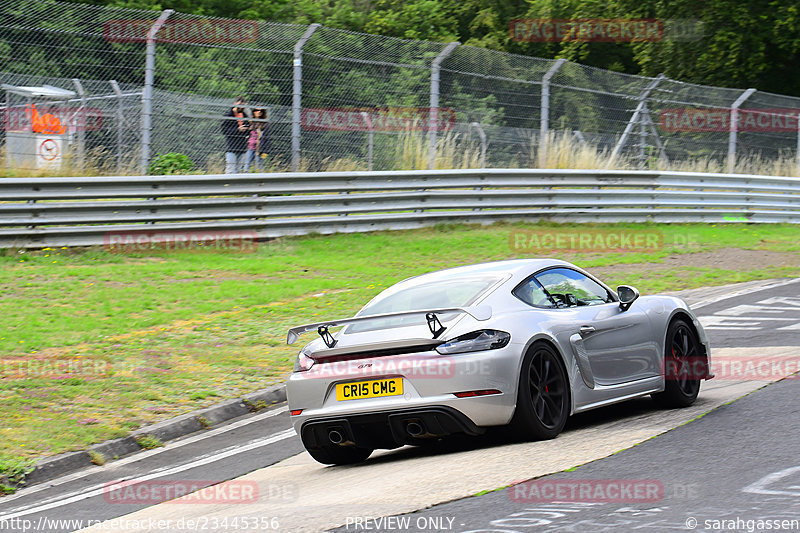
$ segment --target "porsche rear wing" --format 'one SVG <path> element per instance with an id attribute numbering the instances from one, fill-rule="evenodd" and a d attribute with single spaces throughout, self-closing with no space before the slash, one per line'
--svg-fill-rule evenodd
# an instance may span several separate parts
<path id="1" fill-rule="evenodd" d="M 425 310 L 417 310 L 370 315 L 333 320 L 297 326 L 288 330 L 287 345 L 295 342 L 302 333 L 315 330 L 321 335 L 330 349 L 335 343 L 330 336 L 328 328 L 389 318 L 399 318 L 424 315 L 435 338 L 445 329 L 438 320 L 437 315 L 452 313 L 467 314 L 480 321 L 488 320 L 492 315 L 492 308 L 487 305 L 469 307 L 456 307 Z M 438 330 L 433 329 L 438 325 Z"/>

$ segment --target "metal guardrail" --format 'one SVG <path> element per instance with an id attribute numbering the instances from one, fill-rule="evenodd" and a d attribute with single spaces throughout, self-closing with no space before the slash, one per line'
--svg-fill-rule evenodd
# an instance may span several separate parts
<path id="1" fill-rule="evenodd" d="M 24 248 L 104 245 L 112 234 L 135 232 L 252 231 L 261 239 L 289 235 L 415 228 L 442 222 L 490 223 L 499 220 L 547 220 L 581 222 L 719 222 L 800 223 L 800 178 L 731 174 L 596 170 L 485 169 L 465 170 L 305 173 L 69 178 L 0 178 L 0 248 Z"/>

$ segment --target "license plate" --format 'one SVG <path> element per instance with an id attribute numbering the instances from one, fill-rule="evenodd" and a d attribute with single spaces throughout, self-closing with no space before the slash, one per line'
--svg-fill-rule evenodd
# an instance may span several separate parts
<path id="1" fill-rule="evenodd" d="M 403 395 L 403 378 L 392 378 L 390 379 L 385 379 L 336 384 L 336 397 L 337 401 L 342 401 L 358 399 L 390 396 Z"/>

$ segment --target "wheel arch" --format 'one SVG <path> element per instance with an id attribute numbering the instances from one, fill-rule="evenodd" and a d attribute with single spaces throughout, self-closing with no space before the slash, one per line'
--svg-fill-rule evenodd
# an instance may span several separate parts
<path id="1" fill-rule="evenodd" d="M 708 356 L 705 343 L 704 342 L 704 335 L 701 335 L 696 323 L 697 319 L 690 313 L 684 309 L 678 308 L 671 315 L 667 321 L 664 331 L 663 341 L 662 345 L 666 346 L 667 334 L 671 325 L 677 320 L 682 320 L 688 324 L 698 339 L 698 344 L 703 348 L 703 356 L 707 358 Z"/>
<path id="2" fill-rule="evenodd" d="M 670 328 L 675 321 L 680 320 L 684 321 L 696 336 L 698 346 L 701 351 L 700 356 L 703 360 L 705 378 L 709 379 L 714 376 L 711 371 L 711 363 L 709 345 L 704 333 L 698 326 L 699 320 L 689 311 L 682 308 L 677 308 L 671 314 L 666 323 L 662 343 L 662 350 L 666 350 L 667 336 Z M 666 358 L 666 352 L 661 356 Z"/>
<path id="3" fill-rule="evenodd" d="M 571 371 L 574 361 L 566 356 L 561 349 L 557 341 L 551 336 L 545 333 L 540 333 L 530 338 L 522 351 L 522 357 L 520 357 L 516 375 L 516 385 L 514 393 L 516 398 L 519 392 L 519 379 L 521 375 L 524 361 L 535 345 L 539 343 L 545 343 L 557 354 L 561 363 L 568 382 L 568 399 L 571 417 L 574 412 L 574 404 L 573 385 L 575 378 L 582 379 Z M 517 407 L 515 399 L 515 412 Z"/>

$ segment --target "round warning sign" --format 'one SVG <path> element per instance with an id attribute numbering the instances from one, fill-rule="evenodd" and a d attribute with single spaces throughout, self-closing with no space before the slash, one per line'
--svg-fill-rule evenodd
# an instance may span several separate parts
<path id="1" fill-rule="evenodd" d="M 57 158 L 59 154 L 59 145 L 55 140 L 51 139 L 46 139 L 41 142 L 39 149 L 39 154 L 44 160 L 51 161 Z"/>

